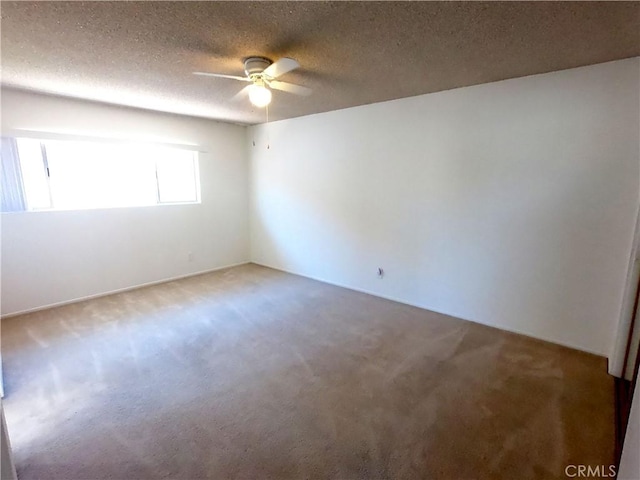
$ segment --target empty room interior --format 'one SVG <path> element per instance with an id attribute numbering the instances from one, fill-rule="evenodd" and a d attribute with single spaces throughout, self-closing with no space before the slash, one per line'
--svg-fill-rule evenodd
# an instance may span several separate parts
<path id="1" fill-rule="evenodd" d="M 636 388 L 639 361 L 640 205 L 640 2 L 213 2 L 1 2 L 1 292 L 2 480 L 195 479 L 491 479 L 640 478 L 640 388 Z"/>

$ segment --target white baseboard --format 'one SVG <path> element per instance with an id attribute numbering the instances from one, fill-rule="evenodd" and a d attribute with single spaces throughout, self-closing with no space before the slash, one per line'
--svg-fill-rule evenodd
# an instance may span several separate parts
<path id="1" fill-rule="evenodd" d="M 459 319 L 536 339 L 606 358 L 606 355 L 580 346 L 539 335 L 536 335 L 513 328 L 509 328 L 502 325 L 491 324 L 460 317 L 449 312 L 439 311 L 422 304 L 415 303 L 396 297 L 384 295 L 363 289 L 314 276 L 306 275 L 279 267 L 256 261 L 245 261 L 237 263 L 155 281 L 77 298 L 2 315 L 2 319 L 71 304 L 146 287 L 178 280 L 251 263 L 276 270 L 303 277 L 377 297 Z"/>
<path id="2" fill-rule="evenodd" d="M 237 263 L 222 266 L 195 272 L 173 277 L 162 279 L 113 290 L 90 295 L 45 305 L 1 315 L 0 319 L 4 319 L 48 309 L 76 303 L 88 300 L 107 296 L 115 294 L 134 290 L 186 278 L 192 277 L 225 269 L 248 264 L 251 261 L 245 261 Z"/>
<path id="3" fill-rule="evenodd" d="M 303 274 L 278 267 L 255 261 L 251 261 L 251 263 L 276 270 L 303 277 L 366 294 L 392 301 L 455 318 L 473 323 L 490 327 L 531 338 L 547 342 L 601 357 L 608 358 L 604 353 L 588 349 L 577 345 L 538 335 L 536 335 L 513 328 L 508 328 L 501 325 L 487 323 L 460 317 L 454 314 L 433 309 L 428 306 L 415 303 L 406 300 L 391 296 L 383 295 L 370 291 L 332 281 L 322 278 Z"/>

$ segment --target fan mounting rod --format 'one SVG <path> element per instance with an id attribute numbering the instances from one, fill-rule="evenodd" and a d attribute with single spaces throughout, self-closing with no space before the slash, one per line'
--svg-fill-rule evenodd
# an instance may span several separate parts
<path id="1" fill-rule="evenodd" d="M 244 68 L 246 75 L 254 81 L 261 78 L 265 69 L 270 66 L 273 62 L 267 58 L 261 57 L 248 57 L 244 62 Z"/>

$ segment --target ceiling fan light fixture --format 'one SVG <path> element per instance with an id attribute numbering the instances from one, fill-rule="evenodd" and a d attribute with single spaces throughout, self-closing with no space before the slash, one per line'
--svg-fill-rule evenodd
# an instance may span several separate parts
<path id="1" fill-rule="evenodd" d="M 249 98 L 251 102 L 254 106 L 262 108 L 267 106 L 271 101 L 272 97 L 272 93 L 266 86 L 259 84 L 255 84 L 251 86 L 249 93 Z"/>
<path id="2" fill-rule="evenodd" d="M 272 90 L 276 90 L 297 95 L 305 96 L 311 94 L 311 89 L 306 87 L 276 80 L 281 76 L 300 67 L 299 63 L 292 58 L 284 57 L 274 62 L 266 58 L 253 56 L 244 60 L 245 76 L 230 75 L 225 73 L 192 72 L 196 75 L 214 77 L 235 80 L 250 83 L 233 97 L 232 101 L 240 98 L 244 98 L 248 95 L 251 103 L 256 107 L 263 108 L 270 104 L 272 97 Z"/>

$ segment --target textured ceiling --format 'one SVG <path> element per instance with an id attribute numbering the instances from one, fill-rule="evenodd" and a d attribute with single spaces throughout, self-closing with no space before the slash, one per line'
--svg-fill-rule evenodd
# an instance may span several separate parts
<path id="1" fill-rule="evenodd" d="M 302 67 L 280 79 L 314 88 L 313 95 L 304 98 L 276 91 L 269 110 L 270 120 L 287 118 L 499 80 L 587 65 L 640 55 L 640 3 L 634 2 L 51 2 L 1 2 L 2 85 L 111 103 L 250 124 L 265 122 L 265 111 L 252 106 L 248 101 L 229 101 L 245 84 L 231 80 L 194 76 L 191 72 L 200 70 L 242 75 L 244 56 L 261 55 L 275 60 L 286 55 L 297 59 Z"/>

